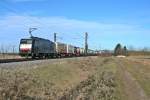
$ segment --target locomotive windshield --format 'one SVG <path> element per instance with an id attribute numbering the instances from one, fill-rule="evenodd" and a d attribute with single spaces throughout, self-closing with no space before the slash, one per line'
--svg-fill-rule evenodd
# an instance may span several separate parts
<path id="1" fill-rule="evenodd" d="M 22 39 L 21 42 L 21 44 L 32 44 L 32 40 L 30 39 Z"/>

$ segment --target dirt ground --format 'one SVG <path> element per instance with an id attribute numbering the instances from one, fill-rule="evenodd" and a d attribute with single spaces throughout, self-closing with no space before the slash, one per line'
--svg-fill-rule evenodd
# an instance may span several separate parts
<path id="1" fill-rule="evenodd" d="M 49 60 L 32 64 L 26 63 L 16 63 L 11 65 L 7 64 L 5 66 L 7 67 L 0 67 L 0 99 L 5 100 L 9 100 L 7 99 L 13 100 L 17 99 L 26 100 L 150 100 L 150 66 L 148 57 L 128 57 L 124 58 L 110 57 L 83 57 L 79 58 L 76 58 Z"/>
<path id="2" fill-rule="evenodd" d="M 120 78 L 118 79 L 122 82 L 121 86 L 122 84 L 122 91 L 121 89 L 123 96 L 124 94 L 124 98 L 122 99 L 127 100 L 149 100 L 147 95 L 143 88 L 142 87 L 134 76 L 133 74 L 132 76 L 132 72 L 129 72 L 126 67 L 130 67 L 131 66 L 126 66 L 126 63 L 122 62 L 125 60 L 120 60 L 116 61 L 118 64 L 118 74 Z"/>

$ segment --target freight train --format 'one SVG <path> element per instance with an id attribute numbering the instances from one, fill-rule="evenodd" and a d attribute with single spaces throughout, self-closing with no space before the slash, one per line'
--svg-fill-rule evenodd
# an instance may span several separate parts
<path id="1" fill-rule="evenodd" d="M 57 57 L 55 58 L 60 57 L 66 57 L 81 56 L 96 55 L 96 52 L 93 50 L 88 49 L 86 54 L 85 51 L 85 50 L 86 49 L 75 46 L 63 43 L 57 42 L 53 42 L 49 40 L 37 37 L 29 37 L 31 38 L 23 39 L 20 40 L 19 51 L 20 56 L 24 57 L 41 58 L 50 58 Z"/>

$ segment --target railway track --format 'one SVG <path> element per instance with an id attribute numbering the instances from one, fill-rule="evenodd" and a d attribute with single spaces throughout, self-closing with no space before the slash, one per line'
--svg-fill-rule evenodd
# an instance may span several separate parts
<path id="1" fill-rule="evenodd" d="M 34 59 L 30 58 L 22 58 L 18 59 L 0 59 L 0 64 L 7 63 L 19 62 L 30 61 L 42 60 L 46 60 L 47 59 L 39 58 Z M 60 59 L 58 58 L 48 58 L 51 59 Z M 70 58 L 72 57 L 68 57 L 66 58 Z M 65 58 L 64 56 L 63 58 Z"/>
<path id="2" fill-rule="evenodd" d="M 39 59 L 34 59 L 28 58 L 30 59 L 23 58 L 19 58 L 21 59 L 0 59 L 0 64 L 5 63 L 20 62 L 27 61 L 32 61 L 37 60 Z"/>
<path id="3" fill-rule="evenodd" d="M 5 63 L 9 63 L 18 62 L 31 61 L 40 60 L 53 59 L 66 58 L 73 58 L 73 56 L 69 56 L 71 57 L 63 57 L 55 58 L 57 57 L 51 58 L 33 58 L 35 59 L 29 58 L 24 58 L 10 59 L 0 59 L 0 64 Z M 86 56 L 76 56 L 79 57 L 88 57 Z M 94 54 L 94 56 L 95 56 L 95 55 Z"/>
<path id="4" fill-rule="evenodd" d="M 33 58 L 35 59 L 29 58 L 20 58 L 18 59 L 0 59 L 0 64 L 7 63 L 19 62 L 30 61 L 42 60 L 53 59 L 59 59 L 57 58 Z"/>

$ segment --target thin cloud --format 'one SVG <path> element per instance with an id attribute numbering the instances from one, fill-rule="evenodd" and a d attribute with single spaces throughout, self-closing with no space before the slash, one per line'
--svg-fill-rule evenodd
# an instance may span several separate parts
<path id="1" fill-rule="evenodd" d="M 63 42 L 81 46 L 82 47 L 83 47 L 84 39 L 80 36 L 84 37 L 84 32 L 88 32 L 89 34 L 89 42 L 90 40 L 89 46 L 92 47 L 94 43 L 94 45 L 99 45 L 100 42 L 104 44 L 109 44 L 105 46 L 111 47 L 110 46 L 110 43 L 112 45 L 117 43 L 120 41 L 124 41 L 124 43 L 127 39 L 126 37 L 128 37 L 128 40 L 130 43 L 134 42 L 139 41 L 142 39 L 141 37 L 143 34 L 150 33 L 150 30 L 146 30 L 142 28 L 138 25 L 123 24 L 111 23 L 103 23 L 91 21 L 86 21 L 73 19 L 69 19 L 64 17 L 39 17 L 15 15 L 11 15 L 11 16 L 0 17 L 0 38 L 1 38 L 0 42 L 3 41 L 9 41 L 13 40 L 15 42 L 14 43 L 18 44 L 20 39 L 24 37 L 29 37 L 28 30 L 31 27 L 36 27 L 39 29 L 36 31 L 32 33 L 36 36 L 37 36 L 50 39 L 51 40 L 53 40 L 53 34 L 54 32 L 58 32 L 59 37 L 62 37 L 61 41 Z M 12 36 L 10 37 L 8 39 L 8 36 Z M 79 38 L 80 39 L 75 39 L 75 38 Z M 136 40 L 135 38 L 136 35 Z"/>
<path id="2" fill-rule="evenodd" d="M 24 16 L 20 16 L 14 15 L 12 16 L 7 16 L 4 18 L 0 20 L 1 23 L 0 26 L 4 28 L 7 27 L 11 28 L 12 27 L 17 29 L 19 27 L 24 27 L 33 26 L 42 27 L 51 28 L 53 30 L 71 31 L 77 30 L 82 31 L 94 31 L 95 34 L 96 30 L 98 32 L 105 32 L 112 31 L 113 34 L 117 33 L 122 34 L 119 32 L 129 32 L 135 31 L 140 26 L 134 26 L 126 24 L 106 23 L 102 23 L 90 21 L 85 21 L 72 19 L 68 19 L 63 17 L 38 17 Z"/>

